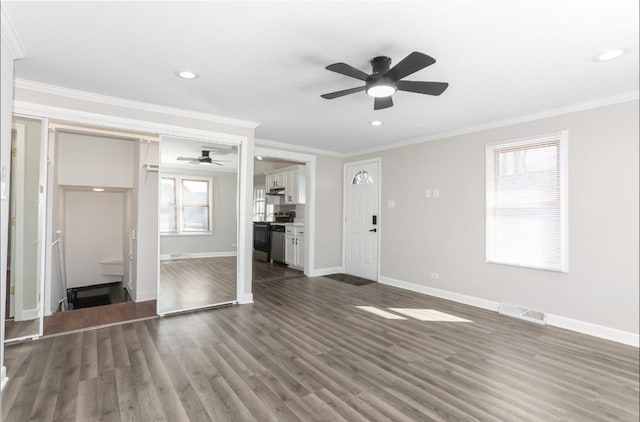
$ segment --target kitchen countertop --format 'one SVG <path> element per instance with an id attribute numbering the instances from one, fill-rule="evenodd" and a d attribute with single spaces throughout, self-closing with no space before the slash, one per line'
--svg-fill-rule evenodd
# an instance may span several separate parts
<path id="1" fill-rule="evenodd" d="M 290 226 L 297 227 L 303 227 L 306 225 L 303 223 L 292 223 L 276 222 L 272 222 L 269 224 L 274 225 Z"/>

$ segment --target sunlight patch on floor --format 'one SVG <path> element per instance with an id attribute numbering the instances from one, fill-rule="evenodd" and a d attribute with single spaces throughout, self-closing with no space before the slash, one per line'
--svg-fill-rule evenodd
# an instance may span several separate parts
<path id="1" fill-rule="evenodd" d="M 356 306 L 356 308 L 369 312 L 376 315 L 381 316 L 387 319 L 404 320 L 406 320 L 406 318 L 399 315 L 394 314 L 371 306 Z"/>
<path id="2" fill-rule="evenodd" d="M 431 309 L 423 309 L 401 308 L 387 308 L 390 310 L 397 313 L 413 318 L 423 321 L 444 322 L 473 322 L 473 321 L 435 310 Z"/>

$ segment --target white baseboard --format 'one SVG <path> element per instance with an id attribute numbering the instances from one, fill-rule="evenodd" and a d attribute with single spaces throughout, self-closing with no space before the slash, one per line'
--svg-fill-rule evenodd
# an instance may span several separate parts
<path id="1" fill-rule="evenodd" d="M 620 330 L 566 317 L 552 314 L 547 314 L 547 325 L 565 329 L 624 344 L 638 348 L 640 346 L 639 341 L 639 335 L 633 333 Z"/>
<path id="2" fill-rule="evenodd" d="M 6 367 L 4 366 L 3 365 L 0 371 L 0 391 L 2 391 L 7 384 L 9 379 L 7 378 L 6 373 Z"/>
<path id="3" fill-rule="evenodd" d="M 472 306 L 497 312 L 499 308 L 499 302 L 489 300 L 461 294 L 445 290 L 430 287 L 415 283 L 398 280 L 380 275 L 378 282 L 382 284 L 385 284 L 433 296 Z"/>
<path id="4" fill-rule="evenodd" d="M 181 259 L 203 258 L 220 257 L 226 257 L 237 256 L 237 251 L 228 251 L 226 252 L 219 252 L 197 253 L 186 253 L 168 254 L 164 254 L 160 255 L 160 260 Z"/>
<path id="5" fill-rule="evenodd" d="M 329 275 L 333 274 L 337 274 L 344 273 L 344 267 L 338 266 L 340 267 L 332 267 L 322 268 L 310 270 L 308 274 L 305 274 L 309 277 L 316 277 Z"/>
<path id="6" fill-rule="evenodd" d="M 237 298 L 239 299 L 237 300 L 238 304 L 249 304 L 253 303 L 253 294 L 251 293 L 246 293 Z"/>
<path id="7" fill-rule="evenodd" d="M 628 345 L 639 348 L 639 335 L 637 334 L 595 324 L 552 314 L 546 314 L 546 324 L 552 326 Z M 461 294 L 445 290 L 433 288 L 415 283 L 398 280 L 380 275 L 379 280 L 380 284 L 385 284 L 424 294 L 449 300 L 456 302 L 497 312 L 499 308 L 499 302 L 489 300 Z"/>
<path id="8" fill-rule="evenodd" d="M 137 291 L 136 293 L 135 302 L 141 302 L 145 301 L 154 300 L 157 298 L 157 291 L 155 290 L 149 290 L 145 291 Z"/>

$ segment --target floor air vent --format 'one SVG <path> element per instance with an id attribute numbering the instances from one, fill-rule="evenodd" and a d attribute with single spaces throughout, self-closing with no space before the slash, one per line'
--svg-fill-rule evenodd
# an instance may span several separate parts
<path id="1" fill-rule="evenodd" d="M 546 324 L 546 314 L 542 312 L 538 311 L 532 310 L 514 305 L 502 303 L 498 311 L 501 314 L 518 318 L 533 322 L 540 324 Z"/>

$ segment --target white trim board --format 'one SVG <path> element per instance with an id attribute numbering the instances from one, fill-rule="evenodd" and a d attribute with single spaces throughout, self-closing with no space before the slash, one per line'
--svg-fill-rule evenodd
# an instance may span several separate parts
<path id="1" fill-rule="evenodd" d="M 15 61 L 26 57 L 26 51 L 4 7 L 0 5 L 0 28 L 1 36 L 9 48 L 9 49 Z"/>
<path id="2" fill-rule="evenodd" d="M 255 138 L 255 145 L 257 146 L 269 148 L 282 148 L 305 153 L 317 154 L 330 156 L 342 158 L 345 157 L 345 154 L 333 151 L 298 145 L 292 144 L 260 138 Z"/>
<path id="3" fill-rule="evenodd" d="M 6 367 L 4 366 L 2 366 L 0 372 L 0 391 L 2 391 L 8 383 L 9 379 L 6 375 Z"/>
<path id="4" fill-rule="evenodd" d="M 160 255 L 160 260 L 183 259 L 211 258 L 214 257 L 232 257 L 237 256 L 237 251 L 227 251 L 225 252 L 218 252 L 196 253 L 184 253 L 168 254 L 164 254 Z M 178 257 L 172 257 L 172 255 L 181 255 Z"/>
<path id="5" fill-rule="evenodd" d="M 63 87 L 38 82 L 16 78 L 15 83 L 16 88 L 39 92 L 43 93 L 97 103 L 165 114 L 231 125 L 255 129 L 261 123 L 205 113 L 179 108 L 159 105 L 129 100 Z"/>
<path id="6" fill-rule="evenodd" d="M 545 110 L 538 112 L 471 126 L 464 128 L 406 140 L 350 152 L 343 154 L 345 158 L 389 150 L 402 147 L 433 141 L 442 140 L 447 138 L 499 128 L 518 124 L 572 113 L 606 106 L 640 99 L 640 91 L 637 90 L 595 100 L 573 104 L 568 106 Z"/>
<path id="7" fill-rule="evenodd" d="M 311 277 L 317 277 L 331 275 L 336 274 L 340 274 L 344 273 L 344 268 L 343 266 L 339 266 L 337 267 L 329 267 L 317 269 L 313 269 L 308 276 Z"/>
<path id="8" fill-rule="evenodd" d="M 246 140 L 246 136 L 196 129 L 141 120 L 120 117 L 52 106 L 22 101 L 14 101 L 14 113 L 27 117 L 44 118 L 103 128 L 122 130 L 144 134 L 155 133 L 173 137 L 192 139 L 227 144 L 237 145 Z"/>
<path id="9" fill-rule="evenodd" d="M 633 333 L 620 330 L 570 318 L 547 313 L 546 324 L 553 327 L 560 328 L 620 343 L 638 348 L 639 346 L 639 335 Z M 498 312 L 500 303 L 495 301 L 489 300 L 431 287 L 415 283 L 399 280 L 384 276 L 380 276 L 378 281 L 382 284 L 388 285 L 464 304 L 488 310 Z"/>

